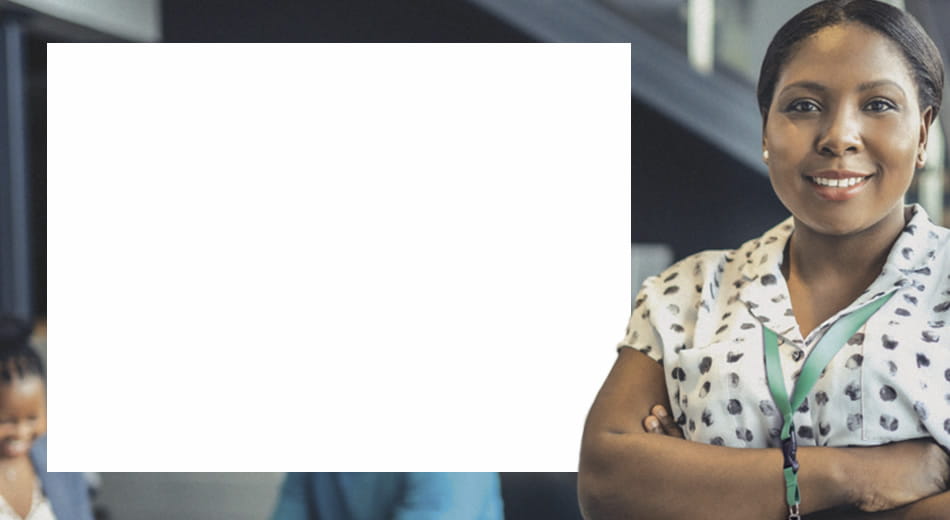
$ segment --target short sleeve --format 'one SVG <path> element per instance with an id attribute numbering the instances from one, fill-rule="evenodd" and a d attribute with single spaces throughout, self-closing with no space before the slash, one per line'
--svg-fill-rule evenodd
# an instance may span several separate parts
<path id="1" fill-rule="evenodd" d="M 618 352 L 623 348 L 633 348 L 645 354 L 659 363 L 663 363 L 663 346 L 654 324 L 651 309 L 655 306 L 657 297 L 654 288 L 659 278 L 655 276 L 647 279 L 642 285 L 635 300 L 624 339 L 617 346 Z"/>

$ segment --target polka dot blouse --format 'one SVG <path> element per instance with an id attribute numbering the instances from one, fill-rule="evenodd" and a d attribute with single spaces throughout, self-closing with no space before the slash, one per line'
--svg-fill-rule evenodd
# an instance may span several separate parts
<path id="1" fill-rule="evenodd" d="M 791 218 L 734 251 L 706 251 L 684 259 L 660 274 L 645 281 L 636 299 L 625 339 L 619 348 L 635 348 L 663 365 L 673 415 L 688 440 L 735 447 L 777 447 L 782 419 L 766 384 L 762 326 L 777 332 L 786 388 L 792 389 L 807 355 L 837 319 L 893 291 L 895 295 L 854 334 L 837 354 L 793 417 L 800 445 L 836 446 L 873 445 L 928 436 L 950 449 L 950 303 L 950 230 L 934 225 L 920 206 L 911 206 L 913 216 L 896 241 L 878 278 L 852 303 L 803 338 L 791 309 L 788 289 L 780 270 L 785 245 L 794 227 Z"/>

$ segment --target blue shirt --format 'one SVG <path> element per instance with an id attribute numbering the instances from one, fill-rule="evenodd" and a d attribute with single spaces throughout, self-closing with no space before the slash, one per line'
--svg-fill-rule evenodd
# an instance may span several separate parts
<path id="1" fill-rule="evenodd" d="M 44 493 L 49 501 L 57 520 L 93 520 L 89 494 L 89 487 L 82 473 L 47 472 L 47 441 L 45 435 L 35 441 L 31 449 L 30 457 L 43 488 Z"/>
<path id="2" fill-rule="evenodd" d="M 503 520 L 503 512 L 498 473 L 287 473 L 272 520 Z"/>

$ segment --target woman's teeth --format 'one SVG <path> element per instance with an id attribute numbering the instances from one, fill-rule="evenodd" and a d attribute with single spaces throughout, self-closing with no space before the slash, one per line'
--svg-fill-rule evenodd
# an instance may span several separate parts
<path id="1" fill-rule="evenodd" d="M 838 179 L 815 177 L 810 177 L 811 181 L 816 184 L 823 186 L 834 187 L 850 187 L 858 184 L 866 180 L 869 177 L 854 177 Z"/>
<path id="2" fill-rule="evenodd" d="M 29 448 L 29 444 L 23 441 L 8 441 L 3 447 L 3 451 L 8 455 L 18 455 L 27 452 Z"/>

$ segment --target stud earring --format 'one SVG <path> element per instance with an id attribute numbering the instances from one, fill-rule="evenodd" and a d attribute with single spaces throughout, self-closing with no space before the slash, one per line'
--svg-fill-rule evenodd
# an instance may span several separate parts
<path id="1" fill-rule="evenodd" d="M 763 150 L 762 154 L 762 158 L 765 163 L 768 163 L 769 159 L 769 155 L 768 150 Z"/>

